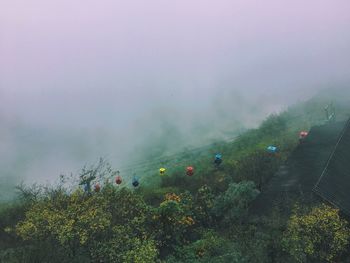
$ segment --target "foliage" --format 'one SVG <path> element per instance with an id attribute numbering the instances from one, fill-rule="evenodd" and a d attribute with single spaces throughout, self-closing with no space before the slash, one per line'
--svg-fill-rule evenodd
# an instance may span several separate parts
<path id="1" fill-rule="evenodd" d="M 236 181 L 240 181 L 244 180 L 249 181 L 253 181 L 257 185 L 260 190 L 262 186 L 267 183 L 267 182 L 278 168 L 281 162 L 281 161 L 278 155 L 271 155 L 267 153 L 262 150 L 258 150 L 250 153 L 246 155 L 239 159 L 235 166 Z"/>
<path id="2" fill-rule="evenodd" d="M 213 209 L 215 215 L 227 223 L 232 223 L 232 221 L 236 221 L 244 216 L 248 208 L 250 203 L 255 199 L 259 192 L 255 187 L 254 183 L 250 181 L 242 181 L 244 182 L 230 184 L 226 192 L 219 196 L 215 201 Z"/>
<path id="3" fill-rule="evenodd" d="M 90 194 L 86 194 L 78 190 L 69 195 L 62 193 L 54 198 L 46 198 L 34 203 L 27 212 L 24 220 L 17 224 L 16 230 L 17 234 L 25 240 L 36 242 L 41 242 L 45 241 L 55 246 L 61 246 L 68 254 L 70 258 L 74 258 L 81 252 L 87 254 L 94 261 L 115 262 L 115 259 L 132 259 L 137 262 L 139 253 L 144 253 L 149 255 L 149 263 L 158 254 L 155 244 L 150 235 L 146 230 L 146 220 L 148 213 L 147 207 L 140 197 L 126 189 L 117 190 L 110 186 L 106 186 L 100 193 Z"/>
<path id="4" fill-rule="evenodd" d="M 26 212 L 26 219 L 18 224 L 16 228 L 17 234 L 25 240 L 43 240 L 50 239 L 57 240 L 61 245 L 69 247 L 72 253 L 77 245 L 84 245 L 92 239 L 96 237 L 108 228 L 111 222 L 111 214 L 106 211 L 107 204 L 105 200 L 98 195 L 94 195 L 90 197 L 86 197 L 79 189 L 71 195 L 66 195 L 62 193 L 54 199 L 49 199 L 37 202 Z"/>
<path id="5" fill-rule="evenodd" d="M 212 225 L 213 225 L 214 221 L 212 213 L 212 211 L 214 204 L 215 196 L 211 188 L 206 185 L 203 185 L 197 192 L 194 201 L 194 212 L 195 218 L 198 224 L 199 224 L 203 227 L 208 227 Z"/>
<path id="6" fill-rule="evenodd" d="M 174 193 L 178 194 L 181 193 L 181 189 L 174 187 L 156 187 L 152 186 L 154 187 L 146 187 L 140 188 L 139 194 L 141 195 L 146 203 L 152 206 L 159 206 L 159 204 L 163 201 L 164 197 L 167 193 Z"/>
<path id="7" fill-rule="evenodd" d="M 51 187 L 34 185 L 30 187 L 22 185 L 17 188 L 21 193 L 20 203 L 0 210 L 0 262 L 155 262 L 162 260 L 169 262 L 238 262 L 242 263 L 283 262 L 296 262 L 313 262 L 334 261 L 344 250 L 348 243 L 349 232 L 346 221 L 340 218 L 338 211 L 327 206 L 319 206 L 307 213 L 295 212 L 289 220 L 286 228 L 287 217 L 277 213 L 267 218 L 247 219 L 247 209 L 259 192 L 265 186 L 294 149 L 298 142 L 298 131 L 307 129 L 320 121 L 319 104 L 313 102 L 290 108 L 287 112 L 271 116 L 256 129 L 252 129 L 243 133 L 233 142 L 215 144 L 202 151 L 187 151 L 177 158 L 163 161 L 168 173 L 164 176 L 155 176 L 152 171 L 145 174 L 152 174 L 150 178 L 143 177 L 142 187 L 135 190 L 114 186 L 108 183 L 108 179 L 114 178 L 117 172 L 112 170 L 111 166 L 102 159 L 94 166 L 84 168 L 78 177 L 61 177 L 61 185 Z M 91 178 L 91 183 L 99 182 L 102 187 L 100 192 L 84 193 L 77 189 L 78 185 L 88 184 Z M 223 154 L 223 163 L 217 168 L 213 163 L 213 156 L 217 151 Z M 195 166 L 195 173 L 192 177 L 186 176 L 183 164 Z M 279 150 L 278 154 L 272 155 L 265 152 L 268 145 L 277 145 Z M 158 148 L 159 152 L 163 152 L 165 148 Z"/>
<path id="8" fill-rule="evenodd" d="M 308 262 L 312 260 L 315 262 L 331 262 L 343 252 L 344 252 L 349 242 L 350 232 L 347 222 L 339 216 L 339 210 L 323 204 L 315 207 L 308 213 L 302 215 L 297 209 L 291 217 L 284 235 L 283 244 L 285 250 L 298 262 Z"/>
<path id="9" fill-rule="evenodd" d="M 155 215 L 153 216 L 155 227 L 156 239 L 159 245 L 163 252 L 168 250 L 172 250 L 178 245 L 188 242 L 191 237 L 191 231 L 196 223 L 193 217 L 193 213 L 192 208 L 193 207 L 191 194 L 187 193 L 177 195 L 173 193 L 170 193 L 165 196 L 164 200 L 155 211 Z"/>
<path id="10" fill-rule="evenodd" d="M 189 244 L 182 247 L 178 247 L 173 255 L 166 260 L 170 263 L 175 262 L 186 262 L 190 263 L 195 262 L 223 262 L 242 263 L 246 262 L 244 258 L 240 252 L 237 245 L 231 241 L 227 239 L 222 237 L 217 233 L 213 230 L 207 229 L 201 233 L 201 238 L 194 242 Z"/>
<path id="11" fill-rule="evenodd" d="M 158 255 L 158 251 L 155 243 L 152 239 L 148 239 L 146 235 L 142 237 L 135 235 L 132 228 L 128 227 L 120 226 L 115 226 L 112 230 L 112 236 L 107 240 L 95 241 L 91 248 L 91 257 L 94 262 L 139 262 L 141 263 L 154 262 Z"/>

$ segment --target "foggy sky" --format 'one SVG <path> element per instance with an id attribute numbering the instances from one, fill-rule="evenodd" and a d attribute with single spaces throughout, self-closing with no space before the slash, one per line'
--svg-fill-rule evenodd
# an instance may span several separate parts
<path id="1" fill-rule="evenodd" d="M 260 1 L 242 0 L 156 0 L 142 1 L 42 0 L 2 0 L 0 11 L 0 118 L 3 124 L 0 132 L 2 147 L 0 154 L 4 160 L 17 160 L 21 151 L 40 147 L 35 139 L 32 146 L 18 146 L 12 129 L 31 129 L 31 133 L 40 135 L 42 144 L 50 148 L 50 153 L 41 153 L 21 171 L 32 169 L 37 170 L 57 173 L 58 166 L 66 165 L 66 170 L 77 168 L 71 157 L 75 155 L 75 148 L 63 149 L 59 141 L 80 141 L 80 162 L 97 156 L 110 155 L 117 159 L 136 150 L 150 138 L 164 137 L 162 130 L 165 123 L 174 125 L 178 131 L 176 138 L 168 138 L 183 144 L 189 143 L 185 138 L 196 127 L 211 130 L 212 138 L 229 128 L 229 120 L 234 120 L 246 127 L 253 127 L 269 113 L 277 111 L 299 100 L 305 100 L 314 94 L 316 90 L 348 83 L 350 70 L 350 1 L 330 0 L 291 1 L 271 0 Z M 34 136 L 16 134 L 27 144 Z M 209 120 L 218 122 L 211 127 L 205 127 Z"/>

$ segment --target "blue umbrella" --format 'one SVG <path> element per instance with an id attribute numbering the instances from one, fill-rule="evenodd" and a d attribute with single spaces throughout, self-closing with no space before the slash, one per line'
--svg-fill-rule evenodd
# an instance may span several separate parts
<path id="1" fill-rule="evenodd" d="M 135 187 L 139 186 L 139 180 L 135 175 L 132 180 L 132 185 Z"/>
<path id="2" fill-rule="evenodd" d="M 215 158 L 214 162 L 216 165 L 220 165 L 222 161 L 222 155 L 219 153 L 218 152 L 215 156 Z"/>
<path id="3" fill-rule="evenodd" d="M 276 153 L 278 149 L 276 146 L 268 146 L 267 149 L 268 152 L 271 153 Z"/>

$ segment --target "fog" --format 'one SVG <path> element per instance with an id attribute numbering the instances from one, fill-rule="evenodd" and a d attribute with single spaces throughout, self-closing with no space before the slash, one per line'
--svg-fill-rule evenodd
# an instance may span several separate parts
<path id="1" fill-rule="evenodd" d="M 0 13 L 0 185 L 13 185 L 22 180 L 29 182 L 53 181 L 61 173 L 77 172 L 83 165 L 104 157 L 116 167 L 178 151 L 186 147 L 200 146 L 215 140 L 227 139 L 248 128 L 255 127 L 270 113 L 281 111 L 291 104 L 308 99 L 321 89 L 347 85 L 350 74 L 350 2 L 338 0 L 283 1 L 275 0 L 258 1 L 244 0 L 193 1 L 177 0 L 124 1 L 54 0 L 2 0 Z"/>

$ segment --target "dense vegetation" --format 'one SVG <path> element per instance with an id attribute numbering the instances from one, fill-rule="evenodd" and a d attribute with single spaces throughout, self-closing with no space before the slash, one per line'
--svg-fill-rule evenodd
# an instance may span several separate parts
<path id="1" fill-rule="evenodd" d="M 127 185 L 116 186 L 106 180 L 100 192 L 85 193 L 78 184 L 67 185 L 66 178 L 62 178 L 62 184 L 53 187 L 31 186 L 20 186 L 20 199 L 15 202 L 1 206 L 0 215 L 0 262 L 168 262 L 342 262 L 347 258 L 350 233 L 347 219 L 343 217 L 337 209 L 316 201 L 308 204 L 295 199 L 295 208 L 287 215 L 275 210 L 271 216 L 264 218 L 252 218 L 249 212 L 249 206 L 298 144 L 298 131 L 308 129 L 313 125 L 322 123 L 323 118 L 322 108 L 324 101 L 316 99 L 293 107 L 278 115 L 272 115 L 264 121 L 258 129 L 249 130 L 230 143 L 214 145 L 203 154 L 192 153 L 177 159 L 180 164 L 189 159 L 196 168 L 195 175 L 190 177 L 185 175 L 182 166 L 173 168 L 163 177 L 157 176 L 157 180 L 149 179 L 149 184 L 142 184 L 143 180 L 138 188 L 133 189 Z M 101 161 L 98 165 L 84 171 L 105 179 L 115 177 L 115 172 L 106 162 Z M 213 165 L 211 154 L 220 151 L 225 158 L 223 164 L 218 168 Z M 275 155 L 268 154 L 265 149 L 267 145 L 279 145 L 279 152 Z M 350 111 L 342 104 L 338 104 L 339 116 Z"/>

